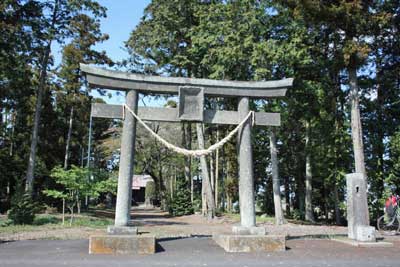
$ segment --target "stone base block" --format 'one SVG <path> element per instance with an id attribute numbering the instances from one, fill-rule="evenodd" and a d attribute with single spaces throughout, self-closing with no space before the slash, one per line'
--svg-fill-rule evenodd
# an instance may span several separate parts
<path id="1" fill-rule="evenodd" d="M 213 240 L 220 246 L 228 252 L 264 252 L 285 251 L 286 247 L 286 237 L 282 235 L 238 235 L 233 234 L 229 235 L 217 235 L 213 236 Z"/>
<path id="2" fill-rule="evenodd" d="M 375 232 L 376 234 L 375 228 L 370 226 L 356 226 L 356 240 L 362 242 L 376 242 L 376 237 Z"/>
<path id="3" fill-rule="evenodd" d="M 132 255 L 137 254 L 155 254 L 156 245 L 155 236 L 145 235 L 94 235 L 90 236 L 89 243 L 89 254 L 128 254 Z"/>
<path id="4" fill-rule="evenodd" d="M 266 229 L 263 227 L 257 227 L 255 226 L 251 227 L 237 226 L 233 226 L 232 229 L 233 234 L 240 235 L 266 235 Z"/>
<path id="5" fill-rule="evenodd" d="M 107 231 L 108 234 L 113 235 L 137 235 L 138 231 L 138 229 L 137 227 L 125 226 L 115 226 L 111 225 L 113 226 L 108 226 Z"/>
<path id="6" fill-rule="evenodd" d="M 393 243 L 384 241 L 370 242 L 362 242 L 347 238 L 333 238 L 331 240 L 349 245 L 357 247 L 368 248 L 379 248 L 392 247 L 394 246 Z"/>

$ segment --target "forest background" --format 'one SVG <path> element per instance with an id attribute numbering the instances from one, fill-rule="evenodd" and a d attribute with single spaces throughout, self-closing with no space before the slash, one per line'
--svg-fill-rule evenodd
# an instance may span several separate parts
<path id="1" fill-rule="evenodd" d="M 0 212 L 6 212 L 12 205 L 13 196 L 26 189 L 39 202 L 58 207 L 71 191 L 79 206 L 86 196 L 94 205 L 105 201 L 107 194 L 115 192 L 115 182 L 119 159 L 120 122 L 94 118 L 90 133 L 90 103 L 107 100 L 107 91 L 101 90 L 94 92 L 87 87 L 79 69 L 79 62 L 138 73 L 168 76 L 252 81 L 271 80 L 294 77 L 296 81 L 285 98 L 266 101 L 254 100 L 251 104 L 253 110 L 281 112 L 282 126 L 274 129 L 259 127 L 253 129 L 253 151 L 256 199 L 259 212 L 274 214 L 271 144 L 276 144 L 278 149 L 279 185 L 284 204 L 285 216 L 343 224 L 345 216 L 345 174 L 359 170 L 366 173 L 368 181 L 368 196 L 371 220 L 377 218 L 388 195 L 399 193 L 400 169 L 400 1 L 292 1 L 246 0 L 238 1 L 152 0 L 143 11 L 143 16 L 126 41 L 115 46 L 125 46 L 127 57 L 115 62 L 105 52 L 96 50 L 97 45 L 110 37 L 101 31 L 100 22 L 107 14 L 107 8 L 95 1 L 55 0 L 51 1 L 3 0 L 0 7 Z M 139 127 L 135 163 L 135 174 L 151 174 L 155 182 L 156 198 L 167 206 L 183 190 L 190 193 L 191 206 L 204 211 L 205 191 L 201 181 L 205 171 L 210 175 L 217 210 L 233 211 L 234 204 L 238 199 L 238 166 L 235 139 L 207 160 L 208 170 L 200 170 L 197 159 L 190 159 L 166 150 Z M 152 123 L 153 129 L 173 143 L 190 148 L 197 148 L 197 136 L 192 124 Z M 63 171 L 75 177 L 72 170 L 88 168 L 81 176 L 89 176 L 87 187 L 68 190 L 70 186 L 57 180 L 57 172 Z M 230 127 L 204 125 L 206 146 L 212 144 L 230 132 Z M 206 108 L 235 110 L 237 99 L 209 98 L 206 102 Z M 169 96 L 141 96 L 141 104 L 176 106 L 176 98 Z M 354 149 L 356 131 L 360 131 L 362 144 Z M 352 119 L 359 110 L 361 125 L 354 125 Z M 61 55 L 57 61 L 55 44 L 61 49 Z M 55 190 L 65 195 L 54 195 Z"/>

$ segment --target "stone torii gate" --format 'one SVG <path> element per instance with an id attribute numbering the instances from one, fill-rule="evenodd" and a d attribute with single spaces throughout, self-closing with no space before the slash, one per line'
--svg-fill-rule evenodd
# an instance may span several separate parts
<path id="1" fill-rule="evenodd" d="M 126 91 L 126 106 L 140 118 L 145 121 L 175 122 L 190 121 L 224 125 L 238 125 L 250 113 L 249 98 L 268 98 L 285 96 L 287 89 L 292 86 L 293 78 L 274 81 L 232 81 L 188 78 L 166 77 L 152 76 L 113 71 L 81 64 L 80 69 L 86 76 L 89 86 L 93 88 L 100 88 Z M 119 234 L 124 233 L 137 233 L 137 228 L 129 227 L 131 204 L 131 186 L 134 166 L 136 127 L 136 119 L 120 105 L 92 104 L 92 116 L 95 117 L 124 119 L 122 135 L 115 221 L 114 227 L 109 228 L 109 233 Z M 239 131 L 238 145 L 239 179 L 239 194 L 241 226 L 233 229 L 236 234 L 265 234 L 265 230 L 256 228 L 255 212 L 254 181 L 251 136 L 251 121 L 247 120 Z M 138 107 L 138 93 L 179 94 L 179 108 L 171 108 Z M 204 96 L 219 97 L 239 97 L 238 111 L 204 110 Z M 254 125 L 269 126 L 280 126 L 280 113 L 254 112 Z"/>

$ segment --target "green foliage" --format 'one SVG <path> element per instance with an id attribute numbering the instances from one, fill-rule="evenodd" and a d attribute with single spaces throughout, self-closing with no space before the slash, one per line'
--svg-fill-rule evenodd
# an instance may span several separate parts
<path id="1" fill-rule="evenodd" d="M 0 101 L 1 105 L 0 134 L 0 171 L 3 175 L 0 183 L 1 213 L 8 209 L 10 198 L 14 192 L 13 188 L 26 173 L 30 144 L 37 141 L 32 139 L 32 127 L 34 123 L 35 103 L 38 99 L 39 92 L 42 92 L 41 116 L 36 120 L 41 141 L 37 144 L 34 176 L 37 181 L 35 194 L 47 188 L 52 188 L 52 182 L 48 175 L 54 167 L 61 164 L 65 156 L 65 134 L 68 130 L 68 119 L 71 107 L 74 108 L 72 135 L 69 152 L 70 157 L 69 162 L 82 165 L 81 149 L 87 147 L 87 127 L 89 120 L 91 97 L 87 88 L 82 86 L 84 81 L 80 76 L 79 63 L 112 63 L 103 51 L 93 50 L 94 45 L 107 39 L 107 35 L 100 31 L 100 19 L 106 17 L 106 9 L 96 1 L 70 1 L 66 0 L 46 1 L 1 1 L 0 7 L 1 27 L 0 50 Z M 51 51 L 55 43 L 61 45 L 63 54 L 61 65 L 56 67 L 53 55 L 59 51 Z M 99 136 L 98 129 L 104 127 L 104 122 L 96 121 L 93 126 L 94 137 Z M 92 149 L 96 148 L 96 142 L 92 142 Z M 8 192 L 5 188 L 11 188 Z"/>
<path id="2" fill-rule="evenodd" d="M 33 223 L 33 225 L 38 225 L 55 224 L 59 224 L 61 221 L 61 219 L 53 215 L 41 215 L 36 217 Z"/>
<path id="3" fill-rule="evenodd" d="M 88 185 L 91 189 L 89 190 L 90 194 L 89 196 L 96 198 L 97 197 L 102 193 L 110 193 L 114 195 L 118 194 L 117 193 L 117 186 L 118 182 L 117 177 L 115 172 L 111 173 L 107 171 L 100 169 L 90 169 L 90 174 L 89 185 Z"/>
<path id="4" fill-rule="evenodd" d="M 100 193 L 110 192 L 114 194 L 116 193 L 117 181 L 113 178 L 108 178 L 106 172 L 91 172 L 86 168 L 82 168 L 73 166 L 68 171 L 60 167 L 57 167 L 52 170 L 51 176 L 57 184 L 63 185 L 63 189 L 58 190 L 56 189 L 47 189 L 43 191 L 44 194 L 55 199 L 64 199 L 68 203 L 71 213 L 75 206 L 87 196 L 94 197 L 98 197 Z"/>
<path id="5" fill-rule="evenodd" d="M 32 224 L 35 218 L 35 214 L 39 211 L 39 205 L 32 198 L 31 193 L 26 193 L 20 190 L 19 189 L 13 197 L 11 201 L 11 208 L 8 213 L 8 217 L 12 222 L 12 223 L 16 225 L 25 224 Z"/>
<path id="6" fill-rule="evenodd" d="M 201 199 L 197 198 L 195 198 L 193 202 L 193 208 L 194 212 L 200 212 L 202 207 Z"/>
<path id="7" fill-rule="evenodd" d="M 89 179 L 89 171 L 86 169 L 74 166 L 69 170 L 65 170 L 61 167 L 57 167 L 52 170 L 51 176 L 56 182 L 64 187 L 66 191 L 60 191 L 53 189 L 44 190 L 43 193 L 51 197 L 60 199 L 64 199 L 68 201 L 75 202 L 79 195 L 85 196 L 90 195 Z"/>
<path id="8" fill-rule="evenodd" d="M 190 192 L 187 186 L 187 183 L 183 180 L 178 180 L 177 182 L 177 186 L 176 191 L 172 200 L 169 207 L 169 213 L 174 216 L 181 216 L 186 215 L 193 214 L 194 210 L 192 205 L 191 202 L 190 196 Z"/>
<path id="9" fill-rule="evenodd" d="M 293 209 L 292 218 L 295 220 L 304 220 L 305 213 L 304 212 L 304 211 L 296 209 L 294 211 Z"/>
<path id="10" fill-rule="evenodd" d="M 155 198 L 156 198 L 156 194 L 155 185 L 154 181 L 148 181 L 145 188 L 145 198 L 146 202 L 152 203 Z"/>

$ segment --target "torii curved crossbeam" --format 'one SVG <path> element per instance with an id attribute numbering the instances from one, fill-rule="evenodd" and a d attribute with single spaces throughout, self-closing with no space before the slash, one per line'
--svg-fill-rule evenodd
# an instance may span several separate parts
<path id="1" fill-rule="evenodd" d="M 118 71 L 114 71 L 91 66 L 84 64 L 80 64 L 80 69 L 86 76 L 88 82 L 91 87 L 121 90 L 136 90 L 143 93 L 154 93 L 177 94 L 180 86 L 189 86 L 204 87 L 204 95 L 227 97 L 236 97 L 241 96 L 255 98 L 264 98 L 285 96 L 288 87 L 291 87 L 293 83 L 293 78 L 289 78 L 275 81 L 239 81 L 217 80 L 191 78 L 169 77 L 156 76 L 136 74 Z"/>

